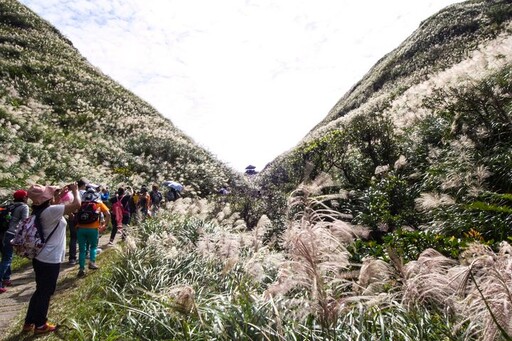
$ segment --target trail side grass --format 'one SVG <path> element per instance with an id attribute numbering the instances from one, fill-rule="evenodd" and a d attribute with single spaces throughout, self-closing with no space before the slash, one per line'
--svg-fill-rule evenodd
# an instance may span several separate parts
<path id="1" fill-rule="evenodd" d="M 222 224 L 195 216 L 164 212 L 157 218 L 147 220 L 131 230 L 125 242 L 102 253 L 98 261 L 102 268 L 95 272 L 89 271 L 86 278 L 77 280 L 73 271 L 60 279 L 59 288 L 65 287 L 52 300 L 50 319 L 61 325 L 57 333 L 42 338 L 50 340 L 375 340 L 509 340 L 509 330 L 506 307 L 511 302 L 506 290 L 510 280 L 510 245 L 505 243 L 498 253 L 481 244 L 468 247 L 466 262 L 448 258 L 433 249 L 425 250 L 417 260 L 404 263 L 395 258 L 389 262 L 368 258 L 360 264 L 352 263 L 349 250 L 350 238 L 340 230 L 340 221 L 321 205 L 325 197 L 316 195 L 319 189 L 304 185 L 291 197 L 287 229 L 279 241 L 265 242 L 270 222 L 262 217 L 254 230 L 240 229 L 240 225 Z M 20 339 L 20 335 L 13 332 L 10 340 Z M 15 327 L 20 330 L 21 321 Z"/>

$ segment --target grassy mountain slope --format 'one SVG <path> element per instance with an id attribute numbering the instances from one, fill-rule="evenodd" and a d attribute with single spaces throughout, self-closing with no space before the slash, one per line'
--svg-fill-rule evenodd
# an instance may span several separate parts
<path id="1" fill-rule="evenodd" d="M 0 196 L 4 196 L 17 186 L 25 187 L 27 182 L 61 183 L 84 176 L 92 180 L 113 185 L 127 183 L 137 186 L 144 183 L 173 179 L 190 186 L 190 191 L 200 195 L 207 195 L 215 191 L 227 182 L 242 183 L 243 179 L 209 152 L 200 147 L 148 104 L 115 82 L 85 60 L 67 39 L 48 23 L 24 6 L 13 0 L 1 0 L 0 7 L 0 139 L 3 148 L 0 157 Z"/>
<path id="2" fill-rule="evenodd" d="M 154 219 L 147 219 L 130 231 L 123 246 L 100 260 L 103 269 L 75 282 L 81 289 L 52 301 L 51 318 L 65 328 L 47 339 L 104 340 L 449 340 L 511 340 L 512 247 L 506 241 L 512 239 L 512 133 L 511 30 L 512 4 L 508 1 L 472 1 L 452 7 L 425 21 L 416 33 L 376 65 L 369 73 L 295 149 L 281 156 L 255 178 L 255 187 L 242 195 L 225 196 L 216 205 L 215 219 L 196 219 L 210 215 L 205 200 L 179 200 Z M 32 73 L 12 80 L 6 94 L 5 115 L 31 125 L 28 131 L 4 118 L 2 131 L 25 136 L 12 145 L 23 147 L 30 157 L 9 162 L 31 165 L 33 150 L 50 158 L 69 154 L 43 151 L 60 147 L 58 138 L 87 147 L 91 139 L 107 142 L 89 131 L 76 133 L 58 126 L 69 112 L 91 115 L 92 109 L 77 110 L 77 104 L 61 114 L 53 112 L 56 106 L 43 102 L 46 81 L 29 82 Z M 152 160 L 155 154 L 129 152 L 118 169 L 131 173 L 141 165 L 129 157 Z M 29 110 L 36 111 L 39 121 L 52 119 L 52 127 L 33 123 Z M 88 104 L 105 115 L 110 104 L 98 107 L 92 100 Z M 21 320 L 8 340 L 20 339 Z M 35 175 L 45 177 L 53 173 L 45 165 L 44 174 Z M 133 113 L 123 105 L 115 112 Z M 30 90 L 29 96 L 18 95 L 26 87 Z M 235 199 L 238 207 L 224 205 Z M 158 114 L 145 116 L 158 121 Z M 101 77 L 104 87 L 110 81 Z M 116 167 L 113 177 L 121 176 Z M 203 178 L 194 172 L 197 182 Z"/>
<path id="3" fill-rule="evenodd" d="M 288 194 L 303 181 L 307 181 L 326 173 L 336 184 L 322 194 L 336 194 L 341 197 L 326 204 L 344 213 L 350 222 L 371 227 L 377 235 L 404 227 L 440 231 L 459 237 L 474 229 L 488 240 L 501 240 L 510 235 L 510 193 L 512 189 L 512 113 L 512 84 L 510 75 L 512 68 L 512 4 L 508 1 L 467 1 L 447 8 L 423 22 L 417 30 L 396 49 L 385 56 L 340 100 L 323 120 L 293 149 L 277 158 L 259 175 L 262 191 L 276 197 L 276 188 Z M 272 215 L 278 217 L 285 211 L 282 204 Z"/>
<path id="4" fill-rule="evenodd" d="M 310 135 L 314 135 L 316 131 L 326 126 L 379 97 L 381 102 L 387 101 L 391 102 L 409 88 L 423 83 L 437 74 L 471 58 L 471 54 L 481 49 L 485 43 L 494 40 L 499 33 L 505 30 L 510 19 L 510 10 L 507 6 L 505 1 L 469 1 L 452 5 L 448 7 L 421 23 L 418 29 L 399 46 L 385 56 L 370 69 L 368 73 L 341 98 L 322 121 L 312 130 Z"/>

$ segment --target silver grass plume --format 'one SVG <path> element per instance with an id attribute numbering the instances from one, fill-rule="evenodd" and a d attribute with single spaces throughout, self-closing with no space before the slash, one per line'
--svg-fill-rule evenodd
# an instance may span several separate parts
<path id="1" fill-rule="evenodd" d="M 427 212 L 433 209 L 440 207 L 446 206 L 450 206 L 456 204 L 453 198 L 446 194 L 432 193 L 421 193 L 419 198 L 415 198 L 415 205 L 417 210 L 423 212 Z"/>
<path id="2" fill-rule="evenodd" d="M 289 202 L 288 227 L 282 235 L 282 245 L 286 251 L 285 255 L 287 259 L 280 266 L 277 280 L 274 284 L 270 285 L 265 294 L 269 297 L 283 296 L 293 292 L 294 297 L 287 298 L 287 303 L 290 309 L 308 311 L 304 316 L 311 314 L 316 315 L 322 325 L 326 326 L 336 321 L 339 311 L 339 298 L 352 284 L 341 275 L 349 268 L 349 254 L 343 244 L 352 233 L 345 232 L 341 233 L 342 229 L 349 229 L 350 225 L 337 223 L 340 214 L 325 204 L 339 195 L 322 195 L 322 189 L 334 184 L 328 175 L 322 174 L 310 184 L 303 184 L 290 195 Z M 331 231 L 331 225 L 336 227 Z M 293 302 L 298 305 L 293 308 Z M 337 231 L 337 237 L 333 232 Z"/>
<path id="3" fill-rule="evenodd" d="M 498 253 L 488 252 L 478 255 L 473 255 L 473 260 L 467 267 L 467 273 L 465 286 L 467 293 L 462 303 L 461 315 L 466 317 L 463 321 L 468 321 L 473 325 L 477 327 L 481 334 L 481 340 L 486 341 L 491 341 L 497 339 L 499 335 L 506 338 L 512 338 L 512 295 L 511 291 L 512 285 L 512 257 L 510 244 L 504 241 L 500 245 L 500 249 Z"/>
<path id="4" fill-rule="evenodd" d="M 362 295 L 373 295 L 382 292 L 385 285 L 390 283 L 394 273 L 393 269 L 389 264 L 382 260 L 376 259 L 372 257 L 364 257 L 357 283 L 357 291 L 361 292 Z"/>
<path id="5" fill-rule="evenodd" d="M 446 257 L 437 251 L 430 248 L 422 252 L 417 261 L 411 261 L 405 265 L 405 279 L 403 290 L 403 300 L 404 304 L 412 306 L 418 303 L 425 304 L 434 304 L 438 306 L 444 306 L 446 305 L 452 309 L 455 309 L 455 294 L 458 290 L 453 284 L 452 280 L 446 275 L 453 266 L 457 265 L 457 261 Z"/>

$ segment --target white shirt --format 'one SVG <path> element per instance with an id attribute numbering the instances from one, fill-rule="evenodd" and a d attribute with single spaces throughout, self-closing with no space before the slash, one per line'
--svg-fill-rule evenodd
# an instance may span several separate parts
<path id="1" fill-rule="evenodd" d="M 66 246 L 66 228 L 67 224 L 66 220 L 63 216 L 64 212 L 64 205 L 51 205 L 41 213 L 41 222 L 43 226 L 43 233 L 45 238 L 46 244 L 39 254 L 35 258 L 42 262 L 54 264 L 63 262 L 65 258 Z M 48 238 L 53 229 L 57 226 L 58 222 L 58 226 L 48 240 Z"/>

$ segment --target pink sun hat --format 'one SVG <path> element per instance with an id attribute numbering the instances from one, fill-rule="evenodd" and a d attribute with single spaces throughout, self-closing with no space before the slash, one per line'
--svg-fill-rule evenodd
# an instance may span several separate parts
<path id="1" fill-rule="evenodd" d="M 31 199 L 34 205 L 40 205 L 49 200 L 53 198 L 55 191 L 60 188 L 56 186 L 47 186 L 36 184 L 34 184 L 27 190 L 29 199 Z"/>

